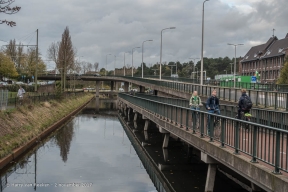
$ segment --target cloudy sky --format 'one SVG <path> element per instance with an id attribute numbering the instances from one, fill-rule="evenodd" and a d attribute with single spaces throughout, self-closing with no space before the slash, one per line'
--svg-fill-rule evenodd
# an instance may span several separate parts
<path id="1" fill-rule="evenodd" d="M 34 44 L 36 36 L 35 31 L 39 28 L 39 42 L 41 54 L 45 58 L 47 54 L 47 49 L 51 42 L 60 40 L 65 27 L 69 27 L 73 43 L 78 50 L 77 54 L 80 59 L 94 63 L 99 62 L 101 67 L 105 67 L 106 55 L 111 53 L 113 55 L 108 57 L 108 69 L 112 69 L 114 65 L 114 55 L 116 55 L 116 63 L 117 67 L 123 66 L 124 52 L 130 52 L 126 54 L 126 63 L 131 65 L 131 48 L 141 46 L 143 41 L 151 39 L 154 41 L 145 43 L 144 62 L 149 64 L 159 62 L 160 58 L 160 30 L 169 27 L 177 27 L 173 30 L 166 30 L 163 34 L 163 61 L 178 61 L 183 62 L 188 61 L 190 57 L 200 58 L 201 42 L 202 1 L 197 0 L 74 0 L 15 0 L 14 4 L 23 7 L 17 15 L 7 15 L 1 14 L 1 18 L 17 21 L 17 26 L 12 28 L 0 24 L 0 39 L 6 41 L 14 38 L 25 43 Z M 241 43 L 245 44 L 237 49 L 237 56 L 244 56 L 251 46 L 266 42 L 273 34 L 272 29 L 276 28 L 275 35 L 282 40 L 288 32 L 287 23 L 288 13 L 284 8 L 287 4 L 287 0 L 211 0 L 205 3 L 205 28 L 204 57 L 234 57 L 234 48 L 226 43 Z M 142 53 L 141 48 L 134 51 L 134 66 L 140 66 Z M 0 41 L 0 45 L 6 44 Z M 50 63 L 48 68 L 54 65 Z"/>

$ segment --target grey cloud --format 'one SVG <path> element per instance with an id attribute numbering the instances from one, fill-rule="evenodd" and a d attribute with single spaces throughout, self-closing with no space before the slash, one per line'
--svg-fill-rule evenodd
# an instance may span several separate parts
<path id="1" fill-rule="evenodd" d="M 46 1 L 28 0 L 26 1 L 16 1 L 17 5 L 22 6 L 22 10 L 17 14 L 8 17 L 17 21 L 17 27 L 13 28 L 1 26 L 1 36 L 7 40 L 25 35 L 39 28 L 40 32 L 40 49 L 44 57 L 50 43 L 61 39 L 61 35 L 65 26 L 69 26 L 73 42 L 78 50 L 78 55 L 84 56 L 82 59 L 92 62 L 98 61 L 101 67 L 105 67 L 106 54 L 110 53 L 117 56 L 117 67 L 123 66 L 123 53 L 129 51 L 134 47 L 140 46 L 144 40 L 153 39 L 153 42 L 145 42 L 145 55 L 144 62 L 149 63 L 159 62 L 160 44 L 160 30 L 167 27 L 176 26 L 176 30 L 168 30 L 163 33 L 163 61 L 188 61 L 189 56 L 200 57 L 202 10 L 202 1 L 195 1 L 183 0 L 179 1 L 167 0 L 148 0 L 144 1 L 136 0 L 119 0 L 107 1 L 101 0 L 95 1 L 57 0 Z M 285 0 L 271 1 L 235 1 L 235 7 L 218 0 L 205 2 L 205 56 L 212 57 L 234 57 L 234 48 L 226 43 L 242 43 L 246 44 L 238 49 L 237 55 L 243 56 L 250 48 L 252 41 L 266 42 L 272 34 L 272 29 L 275 27 L 278 38 L 283 38 L 288 31 L 286 26 L 288 14 L 282 7 L 286 4 Z M 141 62 L 141 48 L 134 51 L 134 65 L 139 66 Z M 256 11 L 247 14 L 240 10 L 248 4 Z M 108 68 L 112 69 L 114 65 L 114 58 L 108 56 Z M 131 65 L 131 54 L 126 54 L 126 61 Z"/>

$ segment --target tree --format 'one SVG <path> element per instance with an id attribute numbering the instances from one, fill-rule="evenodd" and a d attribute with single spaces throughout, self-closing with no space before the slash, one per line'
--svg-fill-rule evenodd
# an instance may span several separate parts
<path id="1" fill-rule="evenodd" d="M 93 65 L 93 66 L 95 70 L 95 72 L 97 72 L 99 67 L 99 63 L 97 62 L 96 61 Z"/>
<path id="2" fill-rule="evenodd" d="M 61 85 L 62 89 L 65 89 L 66 85 L 66 75 L 69 70 L 73 69 L 75 60 L 76 50 L 73 46 L 70 34 L 69 29 L 70 28 L 66 27 L 62 35 L 62 37 L 61 42 L 52 44 L 49 48 L 48 51 L 49 58 L 54 58 L 53 60 L 55 61 L 57 69 L 60 71 L 61 77 Z M 53 53 L 52 54 L 52 55 L 49 54 Z"/>
<path id="3" fill-rule="evenodd" d="M 29 51 L 28 52 L 25 58 L 24 65 L 22 67 L 22 74 L 26 74 L 27 76 L 31 76 L 35 74 L 36 67 L 37 65 L 37 61 L 36 48 L 31 48 L 27 50 Z M 39 74 L 44 73 L 46 69 L 46 66 L 43 60 L 39 57 L 38 60 L 38 65 L 37 70 Z"/>
<path id="4" fill-rule="evenodd" d="M 0 53 L 0 79 L 2 79 L 2 77 L 17 77 L 18 75 L 18 74 L 15 67 L 13 62 L 10 57 L 1 52 Z"/>
<path id="5" fill-rule="evenodd" d="M 279 84 L 288 84 L 288 57 L 287 55 L 283 68 L 281 69 L 280 76 L 277 82 Z"/>
<path id="6" fill-rule="evenodd" d="M 14 14 L 15 14 L 20 11 L 21 7 L 16 6 L 12 7 L 11 6 L 12 3 L 14 3 L 14 0 L 0 0 L 0 13 L 9 14 L 9 15 Z M 13 21 L 1 20 L 0 18 L 0 24 L 6 24 L 11 27 L 16 26 L 16 23 Z"/>
<path id="7" fill-rule="evenodd" d="M 11 59 L 14 63 L 18 73 L 19 73 L 23 72 L 21 70 L 22 66 L 25 59 L 25 56 L 23 47 L 21 41 L 17 46 L 16 44 L 16 40 L 14 39 L 15 40 L 10 40 L 8 45 L 7 45 L 5 50 L 4 51 Z"/>

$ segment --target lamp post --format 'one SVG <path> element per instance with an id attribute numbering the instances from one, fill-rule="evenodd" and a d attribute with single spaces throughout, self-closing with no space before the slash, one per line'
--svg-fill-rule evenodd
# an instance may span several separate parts
<path id="1" fill-rule="evenodd" d="M 134 49 L 139 48 L 141 47 L 136 47 L 132 49 L 132 78 L 133 76 L 133 55 Z"/>
<path id="2" fill-rule="evenodd" d="M 148 41 L 154 41 L 152 40 L 146 40 L 142 42 L 142 79 L 143 77 L 143 66 L 144 64 L 143 59 L 143 55 L 144 43 Z"/>
<path id="3" fill-rule="evenodd" d="M 124 77 L 126 74 L 126 70 L 125 72 L 126 68 L 125 57 L 125 54 L 128 52 L 124 52 Z"/>
<path id="4" fill-rule="evenodd" d="M 236 50 L 237 46 L 245 45 L 243 44 L 234 44 L 228 43 L 228 45 L 231 45 L 235 47 L 235 51 L 234 66 L 234 89 L 236 86 Z"/>
<path id="5" fill-rule="evenodd" d="M 227 70 L 223 70 L 226 71 L 226 77 L 227 75 Z"/>
<path id="6" fill-rule="evenodd" d="M 112 54 L 107 54 L 106 57 L 106 63 L 105 76 L 107 76 L 107 72 L 106 74 L 107 70 L 107 56 Z"/>
<path id="7" fill-rule="evenodd" d="M 114 75 L 115 77 L 116 64 L 116 55 L 114 55 Z"/>
<path id="8" fill-rule="evenodd" d="M 196 72 L 195 71 L 195 66 L 196 68 L 195 60 L 200 58 L 190 58 L 188 59 L 193 59 L 193 63 L 194 67 L 193 68 L 193 72 Z M 193 74 L 193 80 L 194 78 L 194 73 Z"/>
<path id="9" fill-rule="evenodd" d="M 159 79 L 161 80 L 162 66 L 162 33 L 164 30 L 171 29 L 176 29 L 176 27 L 168 27 L 170 28 L 165 28 L 161 30 L 161 38 L 160 53 L 160 70 Z"/>
<path id="10" fill-rule="evenodd" d="M 203 85 L 203 61 L 204 63 L 203 58 L 204 40 L 204 6 L 205 2 L 209 1 L 210 0 L 205 0 L 203 3 L 202 18 L 202 36 L 201 51 L 201 68 L 200 81 L 200 85 Z"/>
<path id="11" fill-rule="evenodd" d="M 231 67 L 231 74 L 233 74 L 232 71 L 232 65 L 235 63 L 230 63 Z"/>
<path id="12" fill-rule="evenodd" d="M 198 67 L 194 67 L 197 69 L 197 74 L 196 72 L 197 76 L 196 74 L 197 77 L 196 77 L 198 80 Z"/>

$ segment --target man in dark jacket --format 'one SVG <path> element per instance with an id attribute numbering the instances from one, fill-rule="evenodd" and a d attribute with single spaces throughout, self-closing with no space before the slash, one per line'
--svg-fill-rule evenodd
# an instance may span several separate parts
<path id="1" fill-rule="evenodd" d="M 212 92 L 212 96 L 209 97 L 206 102 L 206 107 L 209 113 L 215 113 L 219 115 L 220 115 L 219 99 L 217 98 L 216 93 L 217 93 L 216 90 L 213 90 Z M 207 134 L 210 134 L 210 115 L 208 115 L 208 119 Z M 219 121 L 218 117 L 217 119 L 216 117 L 216 121 Z"/>
<path id="2" fill-rule="evenodd" d="M 248 113 L 246 114 L 250 115 L 250 110 L 252 106 L 252 103 L 250 98 L 246 93 L 246 89 L 243 89 L 241 90 L 242 94 L 239 100 L 238 105 L 239 109 L 238 107 L 238 119 L 241 119 L 241 113 L 243 110 L 244 114 Z M 249 103 L 250 101 L 250 105 Z"/>

